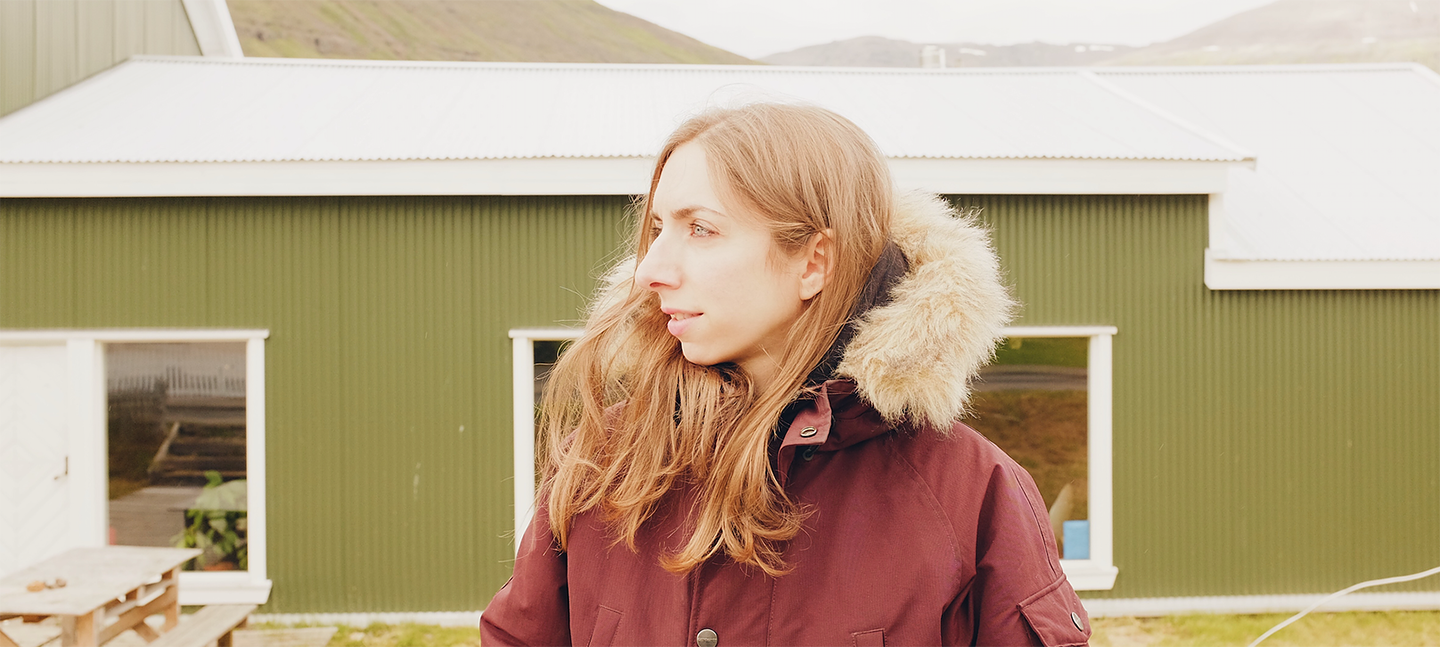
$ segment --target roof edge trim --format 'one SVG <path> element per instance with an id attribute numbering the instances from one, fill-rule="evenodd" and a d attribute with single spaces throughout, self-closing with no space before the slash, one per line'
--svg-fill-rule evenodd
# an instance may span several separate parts
<path id="1" fill-rule="evenodd" d="M 1215 258 L 1210 248 L 1205 251 L 1204 282 L 1210 290 L 1440 290 L 1440 260 L 1364 260 L 1261 261 L 1223 260 Z"/>
<path id="2" fill-rule="evenodd" d="M 936 68 L 792 66 L 655 63 L 577 63 L 486 61 L 457 61 L 248 57 L 242 60 L 176 55 L 143 54 L 130 57 L 131 61 L 186 63 L 345 67 L 405 67 L 588 70 L 598 69 L 672 71 L 732 71 L 738 69 L 757 72 L 832 74 L 967 75 L 1008 75 L 1019 76 L 1070 75 L 1086 71 L 1098 74 L 1174 74 L 1197 73 L 1225 74 L 1323 72 L 1408 71 L 1427 68 L 1417 63 L 1354 63 L 1214 66 L 994 67 Z"/>
<path id="3" fill-rule="evenodd" d="M 635 195 L 645 192 L 653 165 L 653 157 L 619 158 L 550 158 L 390 161 L 152 163 L 9 163 L 0 177 L 0 197 L 136 197 L 376 195 Z M 1027 194 L 1050 195 L 1117 194 L 1211 194 L 1224 192 L 1233 162 L 1126 160 L 968 159 L 890 158 L 889 163 L 898 186 L 949 194 Z"/>

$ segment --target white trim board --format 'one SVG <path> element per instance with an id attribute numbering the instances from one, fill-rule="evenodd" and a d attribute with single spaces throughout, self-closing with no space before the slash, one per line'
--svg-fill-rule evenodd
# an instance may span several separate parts
<path id="1" fill-rule="evenodd" d="M 1113 562 L 1113 414 L 1112 337 L 1119 331 L 1114 326 L 1019 326 L 1005 328 L 1006 337 L 1088 337 L 1088 425 L 1090 560 L 1060 560 L 1073 588 L 1079 590 L 1107 590 L 1112 588 L 1119 573 Z M 508 335 L 512 339 L 513 453 L 512 473 L 514 521 L 512 547 L 516 551 L 535 510 L 534 468 L 535 460 L 534 342 L 578 339 L 583 330 L 575 328 L 512 329 Z"/>
<path id="2" fill-rule="evenodd" d="M 1090 617 L 1111 617 L 1122 616 L 1149 617 L 1195 613 L 1233 614 L 1294 613 L 1306 608 L 1323 598 L 1325 594 L 1308 595 L 1274 595 L 1107 599 L 1081 599 Z M 1395 592 L 1391 593 L 1353 593 L 1338 598 L 1320 607 L 1316 612 L 1421 610 L 1440 610 L 1440 592 Z"/>
<path id="3" fill-rule="evenodd" d="M 102 546 L 108 542 L 108 499 L 105 475 L 106 455 L 106 389 L 103 344 L 112 343 L 203 342 L 227 341 L 246 343 L 246 439 L 249 569 L 244 572 L 181 572 L 181 604 L 251 603 L 262 604 L 267 601 L 273 583 L 268 579 L 266 509 L 265 448 L 265 386 L 264 341 L 269 335 L 269 330 L 245 329 L 113 329 L 73 330 L 41 329 L 33 330 L 0 330 L 0 345 L 67 344 L 70 370 L 69 384 L 71 441 L 68 477 L 72 480 L 69 501 L 73 547 Z"/>
<path id="4" fill-rule="evenodd" d="M 612 158 L 553 158 L 432 160 L 92 163 L 0 163 L 0 197 L 124 197 L 405 195 L 634 195 L 647 192 L 654 159 L 646 157 Z M 1014 194 L 1047 195 L 1109 194 L 1212 194 L 1224 192 L 1230 166 L 1245 163 L 1147 160 L 1042 159 L 938 159 L 905 158 L 889 160 L 897 186 L 947 194 Z"/>
<path id="5" fill-rule="evenodd" d="M 1204 281 L 1210 290 L 1315 290 L 1440 289 L 1440 260 L 1312 260 L 1296 261 L 1274 260 L 1232 260 L 1215 258 L 1210 248 L 1205 250 Z"/>
<path id="6" fill-rule="evenodd" d="M 243 57 L 243 52 L 226 0 L 181 0 L 193 32 L 203 56 L 236 58 Z"/>

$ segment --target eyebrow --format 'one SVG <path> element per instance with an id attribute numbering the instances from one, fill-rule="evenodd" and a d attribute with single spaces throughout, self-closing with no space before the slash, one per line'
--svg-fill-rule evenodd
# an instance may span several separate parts
<path id="1" fill-rule="evenodd" d="M 679 208 L 670 217 L 680 220 L 693 219 L 695 214 L 702 211 L 712 213 L 723 217 L 727 216 L 723 213 L 703 206 L 695 205 Z M 652 209 L 650 215 L 651 220 L 661 219 L 660 215 Z"/>

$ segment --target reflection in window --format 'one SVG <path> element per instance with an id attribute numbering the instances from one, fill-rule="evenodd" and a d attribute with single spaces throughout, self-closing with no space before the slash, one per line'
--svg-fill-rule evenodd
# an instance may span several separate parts
<path id="1" fill-rule="evenodd" d="M 1089 548 L 1087 394 L 1088 338 L 1032 338 L 1010 337 L 998 348 L 996 362 L 983 370 L 974 385 L 971 416 L 965 422 L 992 441 L 1032 474 L 1050 514 L 1050 522 L 1064 559 L 1090 559 Z"/>
<path id="2" fill-rule="evenodd" d="M 242 570 L 248 567 L 247 537 L 245 344 L 241 342 L 218 343 L 113 343 L 106 346 L 108 416 L 109 512 L 111 543 L 123 545 L 196 547 L 205 552 L 186 566 L 187 570 Z"/>

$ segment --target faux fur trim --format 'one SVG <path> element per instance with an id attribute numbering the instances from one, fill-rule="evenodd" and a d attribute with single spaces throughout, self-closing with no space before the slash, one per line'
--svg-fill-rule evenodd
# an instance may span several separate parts
<path id="1" fill-rule="evenodd" d="M 994 356 L 995 347 L 1017 307 L 1000 278 L 999 263 L 986 231 L 974 218 L 959 216 L 945 200 L 928 194 L 914 193 L 901 196 L 892 229 L 892 239 L 907 257 L 911 270 L 892 291 L 892 303 L 865 313 L 836 373 L 855 380 L 861 394 L 891 423 L 907 419 L 945 431 L 965 413 L 970 394 L 969 382 Z"/>
<path id="2" fill-rule="evenodd" d="M 864 313 L 835 373 L 855 381 L 860 394 L 888 421 L 895 424 L 907 420 L 945 432 L 965 414 L 970 395 L 969 382 L 992 357 L 1005 325 L 1013 318 L 1017 305 L 1001 281 L 999 263 L 986 230 L 972 217 L 958 215 L 945 200 L 931 194 L 912 193 L 899 196 L 891 237 L 907 258 L 910 270 L 891 292 L 891 303 Z M 591 307 L 592 314 L 617 305 L 632 287 L 636 257 L 630 256 L 616 265 L 603 279 L 603 287 Z M 612 356 L 621 365 L 626 352 L 614 348 Z"/>

